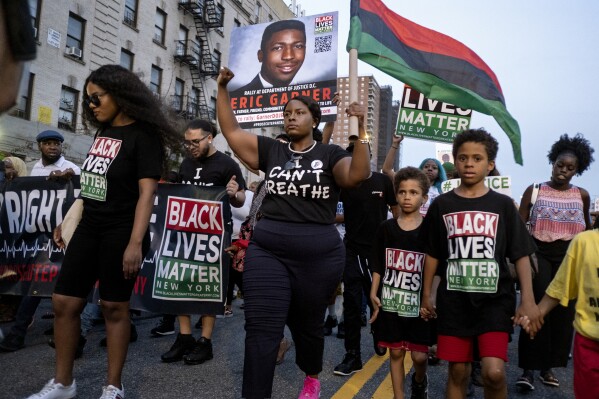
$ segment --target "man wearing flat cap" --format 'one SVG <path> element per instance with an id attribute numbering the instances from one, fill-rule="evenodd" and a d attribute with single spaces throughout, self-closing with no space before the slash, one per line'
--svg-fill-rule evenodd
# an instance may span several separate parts
<path id="1" fill-rule="evenodd" d="M 53 179 L 67 179 L 74 175 L 80 175 L 80 168 L 73 163 L 65 159 L 62 155 L 62 145 L 64 138 L 61 133 L 51 130 L 47 130 L 38 134 L 36 139 L 38 143 L 38 147 L 41 153 L 41 158 L 33 167 L 30 176 L 46 176 Z"/>

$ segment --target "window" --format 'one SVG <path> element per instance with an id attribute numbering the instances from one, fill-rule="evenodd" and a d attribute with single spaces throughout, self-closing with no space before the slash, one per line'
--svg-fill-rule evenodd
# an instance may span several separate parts
<path id="1" fill-rule="evenodd" d="M 216 119 L 216 108 L 217 100 L 215 97 L 211 97 L 210 100 L 210 106 L 209 113 L 211 121 Z"/>
<path id="2" fill-rule="evenodd" d="M 254 14 L 255 19 L 255 23 L 258 23 L 260 19 L 260 17 L 262 6 L 260 2 L 256 2 L 255 15 Z"/>
<path id="3" fill-rule="evenodd" d="M 224 15 L 225 11 L 224 7 L 220 4 L 216 4 L 216 19 L 218 22 L 218 31 L 222 34 L 224 34 Z"/>
<path id="4" fill-rule="evenodd" d="M 24 76 L 20 86 L 21 91 L 19 96 L 17 100 L 17 104 L 13 110 L 11 111 L 11 115 L 21 118 L 26 119 L 30 119 L 31 109 L 31 98 L 33 90 L 33 83 L 35 75 L 31 72 L 28 76 L 26 75 Z"/>
<path id="5" fill-rule="evenodd" d="M 152 65 L 151 73 L 150 88 L 150 89 L 156 96 L 160 96 L 160 90 L 162 74 L 162 69 L 156 66 Z"/>
<path id="6" fill-rule="evenodd" d="M 84 33 L 85 21 L 78 16 L 70 12 L 68 23 L 66 44 L 67 48 L 67 54 L 79 59 L 82 57 L 83 41 Z M 80 51 L 73 50 L 69 51 L 71 49 L 76 49 Z"/>
<path id="7" fill-rule="evenodd" d="M 123 21 L 126 24 L 132 27 L 136 27 L 137 7 L 137 0 L 125 0 L 125 7 Z"/>
<path id="8" fill-rule="evenodd" d="M 184 88 L 184 84 L 183 80 L 177 78 L 175 82 L 175 95 L 173 96 L 173 100 L 172 105 L 173 109 L 178 112 L 182 111 L 183 107 Z"/>
<path id="9" fill-rule="evenodd" d="M 39 26 L 39 2 L 42 0 L 28 0 L 29 7 L 32 20 L 32 25 L 34 29 L 34 35 L 37 39 L 38 35 L 37 33 Z"/>
<path id="10" fill-rule="evenodd" d="M 186 26 L 180 25 L 178 35 L 178 40 L 176 48 L 176 55 L 180 56 L 187 55 L 187 48 L 188 30 Z"/>
<path id="11" fill-rule="evenodd" d="M 75 131 L 76 121 L 76 112 L 78 100 L 78 92 L 70 87 L 63 86 L 61 92 L 60 102 L 59 106 L 58 125 L 59 128 L 72 131 Z"/>
<path id="12" fill-rule="evenodd" d="M 199 89 L 194 87 L 193 86 L 191 90 L 189 93 L 187 108 L 188 117 L 193 118 L 199 117 L 198 116 L 198 99 L 200 95 Z"/>
<path id="13" fill-rule="evenodd" d="M 165 41 L 164 35 L 166 23 L 166 13 L 158 8 L 156 10 L 154 36 L 153 41 L 159 44 L 164 45 L 164 39 Z"/>
<path id="14" fill-rule="evenodd" d="M 218 71 L 220 70 L 221 60 L 221 55 L 220 51 L 216 50 L 214 50 L 212 58 L 213 66 L 213 70 Z"/>
<path id="15" fill-rule="evenodd" d="M 120 60 L 120 65 L 125 68 L 131 71 L 133 70 L 133 64 L 134 54 L 129 51 L 125 49 L 121 49 Z"/>
<path id="16" fill-rule="evenodd" d="M 235 27 L 239 27 L 241 26 L 241 22 L 237 19 L 235 17 L 234 21 L 234 25 Z"/>

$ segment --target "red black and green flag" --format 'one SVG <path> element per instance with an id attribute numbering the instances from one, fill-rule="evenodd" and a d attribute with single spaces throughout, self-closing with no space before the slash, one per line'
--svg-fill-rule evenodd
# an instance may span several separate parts
<path id="1" fill-rule="evenodd" d="M 485 114 L 492 115 L 508 136 L 511 141 L 516 162 L 522 165 L 521 138 L 518 123 L 507 111 L 502 90 L 495 74 L 479 56 L 462 43 L 450 37 L 412 22 L 392 12 L 379 0 L 351 0 L 351 18 L 347 50 L 358 49 L 358 58 L 409 85 L 429 98 L 453 104 L 459 107 L 472 109 Z"/>

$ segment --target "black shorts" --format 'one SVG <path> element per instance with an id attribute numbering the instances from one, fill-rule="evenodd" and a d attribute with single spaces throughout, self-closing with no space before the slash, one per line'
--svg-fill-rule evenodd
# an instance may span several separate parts
<path id="1" fill-rule="evenodd" d="M 99 281 L 99 293 L 102 300 L 114 302 L 128 302 L 136 279 L 125 279 L 123 272 L 123 255 L 130 239 L 132 229 L 131 225 L 106 228 L 100 228 L 86 224 L 83 218 L 74 233 L 66 252 L 54 291 L 57 294 L 82 298 L 87 298 L 96 281 Z M 149 232 L 147 232 L 142 243 L 142 257 L 148 251 L 150 244 Z"/>

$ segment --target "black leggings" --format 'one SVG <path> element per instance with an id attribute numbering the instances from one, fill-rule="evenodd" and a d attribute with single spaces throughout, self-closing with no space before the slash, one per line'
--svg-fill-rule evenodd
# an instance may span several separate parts
<path id="1" fill-rule="evenodd" d="M 520 332 L 518 347 L 519 367 L 526 370 L 545 370 L 555 367 L 567 367 L 568 360 L 573 336 L 573 322 L 575 313 L 574 301 L 570 301 L 569 307 L 557 306 L 545 317 L 543 326 L 532 341 L 526 333 Z M 533 290 L 536 304 L 540 301 L 544 295 L 546 289 L 556 274 L 567 250 L 569 242 L 559 241 L 548 243 L 536 241 L 538 247 L 537 256 L 539 269 L 533 280 Z"/>
<path id="2" fill-rule="evenodd" d="M 247 399 L 270 398 L 271 394 L 277 353 L 286 323 L 289 327 L 296 347 L 296 363 L 303 372 L 309 375 L 318 374 L 322 369 L 324 345 L 324 317 L 329 300 L 341 279 L 344 266 L 344 248 L 334 225 L 300 224 L 262 219 L 257 224 L 246 256 L 243 277 L 243 289 L 245 305 L 246 333 L 244 370 L 242 396 Z"/>

